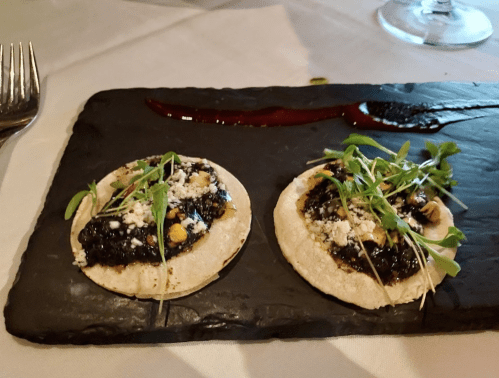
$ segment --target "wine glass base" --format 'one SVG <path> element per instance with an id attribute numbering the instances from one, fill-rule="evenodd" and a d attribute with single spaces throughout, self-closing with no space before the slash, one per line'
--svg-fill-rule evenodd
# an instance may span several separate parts
<path id="1" fill-rule="evenodd" d="M 400 39 L 411 43 L 438 46 L 448 48 L 460 48 L 471 47 L 481 43 L 491 36 L 493 29 L 491 23 L 484 13 L 474 8 L 465 5 L 453 3 L 453 9 L 449 12 L 427 12 L 419 1 L 391 0 L 377 10 L 378 18 L 381 25 L 389 32 Z"/>

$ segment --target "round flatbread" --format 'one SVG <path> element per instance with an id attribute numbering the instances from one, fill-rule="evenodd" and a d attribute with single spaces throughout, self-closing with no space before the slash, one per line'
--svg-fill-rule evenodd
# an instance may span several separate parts
<path id="1" fill-rule="evenodd" d="M 389 285 L 385 285 L 386 293 L 377 280 L 365 274 L 352 270 L 341 269 L 320 241 L 315 241 L 307 226 L 299 208 L 299 199 L 311 189 L 311 178 L 324 169 L 324 164 L 308 170 L 293 180 L 281 194 L 274 211 L 275 230 L 278 242 L 285 257 L 298 273 L 313 286 L 325 293 L 367 309 L 376 309 L 390 304 L 390 298 L 392 304 L 408 303 L 418 298 L 431 289 L 429 280 L 425 277 L 426 273 L 422 270 L 402 281 Z M 434 198 L 440 209 L 440 222 L 436 224 L 430 224 L 424 228 L 424 236 L 434 240 L 444 239 L 449 227 L 453 225 L 453 217 L 448 208 L 438 198 Z M 429 257 L 427 262 L 428 272 L 434 285 L 439 284 L 445 276 L 445 272 L 436 265 L 433 259 Z M 447 248 L 431 245 L 436 251 L 454 260 L 457 248 Z"/>
<path id="2" fill-rule="evenodd" d="M 226 216 L 215 220 L 206 234 L 193 245 L 191 249 L 167 260 L 166 267 L 162 264 L 143 263 L 137 262 L 124 266 L 117 267 L 103 266 L 99 264 L 81 267 L 83 273 L 100 286 L 117 293 L 140 298 L 167 299 L 182 297 L 197 291 L 218 278 L 218 274 L 236 255 L 243 245 L 249 233 L 251 221 L 251 210 L 249 197 L 243 185 L 230 173 L 222 167 L 212 162 L 206 161 L 216 171 L 220 180 L 224 185 L 231 198 L 231 202 L 235 210 Z M 128 182 L 131 177 L 138 172 L 132 170 L 138 163 L 132 162 L 118 169 L 104 177 L 97 185 L 97 198 L 96 211 L 100 211 L 110 199 L 115 189 L 109 185 L 114 181 Z M 80 232 L 91 219 L 92 198 L 88 195 L 84 198 L 77 211 L 72 226 L 70 242 L 77 262 L 84 252 L 77 238 Z M 182 162 L 199 162 L 203 159 L 180 156 Z"/>

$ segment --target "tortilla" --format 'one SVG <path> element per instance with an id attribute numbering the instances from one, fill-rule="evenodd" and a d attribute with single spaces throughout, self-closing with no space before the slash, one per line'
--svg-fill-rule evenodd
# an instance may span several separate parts
<path id="1" fill-rule="evenodd" d="M 275 230 L 278 242 L 285 257 L 297 272 L 307 281 L 316 288 L 325 293 L 367 309 L 376 309 L 390 304 L 390 300 L 386 296 L 388 294 L 393 304 L 399 304 L 411 302 L 420 297 L 431 288 L 429 280 L 424 277 L 425 273 L 421 270 L 405 280 L 389 285 L 385 285 L 386 293 L 376 279 L 372 278 L 366 274 L 351 270 L 341 269 L 322 244 L 312 239 L 312 234 L 308 229 L 297 205 L 298 200 L 310 189 L 310 178 L 323 169 L 324 164 L 306 171 L 293 180 L 281 194 L 274 211 Z M 448 227 L 453 226 L 453 218 L 451 213 L 439 198 L 434 198 L 440 209 L 440 222 L 436 224 L 430 224 L 424 228 L 424 236 L 434 240 L 442 239 L 447 233 Z M 443 270 L 437 267 L 433 259 L 429 256 L 427 264 L 428 271 L 435 286 L 441 283 L 446 274 Z M 457 248 L 447 248 L 431 245 L 436 251 L 454 260 Z"/>
<path id="2" fill-rule="evenodd" d="M 229 172 L 215 163 L 207 161 L 215 170 L 231 196 L 235 211 L 214 221 L 211 227 L 205 235 L 193 245 L 191 251 L 186 251 L 168 260 L 165 268 L 164 264 L 141 263 L 135 262 L 120 268 L 98 265 L 80 267 L 84 274 L 97 284 L 111 291 L 138 298 L 171 299 L 188 295 L 202 288 L 218 278 L 218 273 L 233 259 L 243 246 L 250 230 L 251 216 L 250 199 L 243 185 Z M 133 162 L 119 168 L 102 179 L 97 185 L 97 199 L 96 210 L 100 211 L 109 200 L 115 190 L 109 183 L 119 180 L 126 183 L 136 172 L 131 169 L 137 164 Z M 82 246 L 78 241 L 78 235 L 91 218 L 92 201 L 90 195 L 84 198 L 77 211 L 73 221 L 70 240 L 75 260 L 82 252 Z M 179 156 L 183 162 L 198 162 L 202 159 Z"/>

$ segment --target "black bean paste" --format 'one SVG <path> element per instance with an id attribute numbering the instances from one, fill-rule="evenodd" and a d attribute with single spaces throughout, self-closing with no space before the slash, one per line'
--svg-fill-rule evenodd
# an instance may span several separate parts
<path id="1" fill-rule="evenodd" d="M 122 216 L 98 216 L 92 218 L 80 232 L 78 239 L 86 253 L 87 266 L 98 264 L 105 266 L 124 266 L 135 262 L 148 263 L 161 263 L 162 261 L 157 241 L 157 227 L 155 223 L 130 229 L 128 224 L 124 223 Z M 227 191 L 220 189 L 217 174 L 211 166 L 200 163 L 192 163 L 191 167 L 186 170 L 186 183 L 194 172 L 204 171 L 210 174 L 212 182 L 218 189 L 215 193 L 209 192 L 199 197 L 180 200 L 178 207 L 181 218 L 185 216 L 204 221 L 208 231 L 214 220 L 220 218 L 225 212 L 227 204 L 231 199 Z M 180 223 L 181 219 L 177 215 L 174 219 L 165 218 L 164 222 L 165 260 L 169 259 L 191 249 L 194 243 L 203 237 L 205 232 L 193 232 L 194 224 L 186 226 L 187 240 L 175 246 L 168 237 L 168 230 L 175 223 Z M 167 164 L 165 168 L 165 178 L 171 174 L 171 165 Z M 119 221 L 119 227 L 111 228 L 111 221 Z M 158 161 L 148 163 L 152 166 L 157 165 Z M 116 191 L 112 196 L 111 200 L 120 192 Z M 180 164 L 175 164 L 175 170 L 180 168 Z M 134 238 L 139 242 L 131 243 Z"/>
<path id="2" fill-rule="evenodd" d="M 381 247 L 373 241 L 363 241 L 364 246 L 384 285 L 391 285 L 407 278 L 417 273 L 420 269 L 420 265 L 413 249 L 407 244 L 403 238 L 399 236 L 399 241 L 391 246 L 387 243 Z M 330 180 L 323 180 L 309 191 L 302 210 L 304 214 L 309 214 L 312 221 L 318 220 L 335 222 L 343 219 L 338 212 L 342 206 L 337 188 Z M 376 279 L 372 269 L 364 255 L 359 256 L 360 247 L 357 240 L 349 240 L 347 246 L 340 246 L 332 241 L 329 251 L 332 257 L 342 269 L 353 270 L 366 274 Z M 397 201 L 403 201 L 399 211 L 399 217 L 410 216 L 422 225 L 428 222 L 427 218 L 421 213 L 421 209 L 427 202 L 426 195 L 422 191 L 420 201 L 415 205 L 407 203 L 406 198 L 407 194 L 400 194 L 389 197 L 389 201 L 392 205 Z M 338 163 L 330 163 L 324 168 L 332 172 L 332 176 L 343 182 L 347 179 L 348 171 Z M 414 228 L 419 233 L 422 230 Z M 424 253 L 427 258 L 427 253 L 424 249 Z"/>

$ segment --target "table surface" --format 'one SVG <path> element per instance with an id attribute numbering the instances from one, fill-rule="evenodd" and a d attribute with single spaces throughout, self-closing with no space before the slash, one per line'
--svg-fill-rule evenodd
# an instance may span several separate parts
<path id="1" fill-rule="evenodd" d="M 4 305 L 24 252 L 76 119 L 87 99 L 98 91 L 115 88 L 146 87 L 202 87 L 305 86 L 312 77 L 324 76 L 331 83 L 398 83 L 440 81 L 499 82 L 499 2 L 466 1 L 486 11 L 496 31 L 490 39 L 478 47 L 456 51 L 447 51 L 407 44 L 393 38 L 381 29 L 375 17 L 376 8 L 384 4 L 382 0 L 354 0 L 347 2 L 327 0 L 254 1 L 111 0 L 107 1 L 45 0 L 30 2 L 4 0 L 0 6 L 0 43 L 33 41 L 41 74 L 43 95 L 41 112 L 29 131 L 10 141 L 0 150 L 0 244 L 0 304 Z M 314 375 L 319 376 L 364 377 L 492 376 L 499 368 L 495 352 L 499 347 L 499 335 L 495 332 L 415 336 L 348 336 L 329 339 L 255 342 L 216 341 L 161 345 L 89 346 L 85 347 L 36 345 L 9 335 L 4 326 L 0 328 L 0 377 L 53 377 L 72 376 L 117 377 L 179 375 L 197 377 L 226 376 L 237 377 Z"/>

